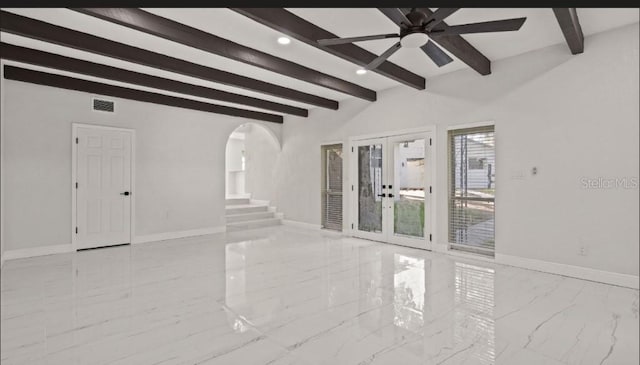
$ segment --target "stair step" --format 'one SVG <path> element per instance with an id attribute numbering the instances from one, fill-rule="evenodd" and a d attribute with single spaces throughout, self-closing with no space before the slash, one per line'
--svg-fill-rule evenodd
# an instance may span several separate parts
<path id="1" fill-rule="evenodd" d="M 263 219 L 247 221 L 228 223 L 226 227 L 227 228 L 227 232 L 238 231 L 267 227 L 274 226 L 282 224 L 281 219 L 277 218 L 269 218 L 267 219 Z"/>
<path id="2" fill-rule="evenodd" d="M 226 215 L 231 215 L 244 214 L 262 212 L 268 212 L 268 205 L 231 205 L 226 207 Z"/>
<path id="3" fill-rule="evenodd" d="M 229 198 L 231 199 L 226 199 L 226 201 L 225 205 L 229 206 L 232 205 L 249 205 L 250 203 L 250 199 L 246 198 Z"/>
<path id="4" fill-rule="evenodd" d="M 268 211 L 266 212 L 259 212 L 243 214 L 235 214 L 226 216 L 226 222 L 229 223 L 256 220 L 271 218 L 275 218 L 275 213 Z"/>

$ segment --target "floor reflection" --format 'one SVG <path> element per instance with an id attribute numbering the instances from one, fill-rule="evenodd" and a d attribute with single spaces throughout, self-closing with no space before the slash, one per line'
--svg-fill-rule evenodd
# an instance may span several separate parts
<path id="1" fill-rule="evenodd" d="M 11 261 L 2 268 L 1 307 L 1 362 L 9 364 L 245 364 L 475 364 L 550 364 L 602 362 L 615 364 L 638 363 L 638 291 L 488 263 L 479 262 L 392 245 L 281 227 L 254 237 L 231 235 L 170 241 Z"/>
<path id="2" fill-rule="evenodd" d="M 394 264 L 394 325 L 404 328 L 415 333 L 420 333 L 424 324 L 425 282 L 426 275 L 425 268 L 425 260 L 400 254 L 393 254 Z"/>
<path id="3" fill-rule="evenodd" d="M 294 260 L 288 260 L 275 253 L 250 257 L 257 252 L 252 243 L 240 242 L 227 245 L 225 250 L 226 282 L 225 304 L 230 325 L 234 331 L 242 332 L 252 325 L 268 334 L 296 324 L 297 319 L 302 316 L 321 316 L 329 323 L 334 320 L 342 326 L 344 312 L 352 303 L 357 305 L 348 314 L 356 317 L 353 329 L 355 335 L 382 343 L 387 342 L 398 345 L 400 351 L 411 358 L 433 361 L 446 357 L 448 353 L 459 353 L 473 363 L 490 364 L 495 363 L 494 284 L 494 269 L 450 260 L 436 262 L 435 267 L 432 260 L 425 258 L 424 252 L 390 246 L 366 245 L 357 249 L 334 242 L 323 245 L 321 249 L 306 253 Z"/>
<path id="4" fill-rule="evenodd" d="M 461 344 L 470 344 L 468 358 L 475 359 L 474 363 L 483 364 L 495 364 L 495 326 L 494 317 L 495 295 L 494 287 L 495 271 L 492 269 L 459 262 L 455 262 L 455 283 L 454 298 L 455 312 L 453 320 L 453 334 L 454 346 Z"/>

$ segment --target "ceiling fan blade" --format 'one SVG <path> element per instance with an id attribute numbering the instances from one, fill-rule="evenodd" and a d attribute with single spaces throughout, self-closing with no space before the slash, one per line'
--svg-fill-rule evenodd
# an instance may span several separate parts
<path id="1" fill-rule="evenodd" d="M 434 13 L 425 20 L 424 24 L 427 25 L 426 29 L 429 30 L 433 29 L 437 25 L 441 23 L 444 19 L 458 10 L 460 8 L 438 8 Z"/>
<path id="2" fill-rule="evenodd" d="M 403 9 L 397 8 L 378 8 L 378 10 L 399 26 L 404 26 L 402 25 L 409 26 L 413 23 L 407 18 L 405 13 L 404 13 Z"/>
<path id="3" fill-rule="evenodd" d="M 317 42 L 321 45 L 325 46 L 342 44 L 356 42 L 374 40 L 384 39 L 391 38 L 396 38 L 400 37 L 399 34 L 383 34 L 381 35 L 376 35 L 355 37 L 339 38 L 323 39 L 319 39 Z"/>
<path id="4" fill-rule="evenodd" d="M 374 69 L 384 62 L 387 59 L 397 51 L 397 50 L 401 48 L 401 44 L 399 41 L 388 49 L 382 54 L 368 64 L 365 68 L 369 70 Z"/>
<path id="5" fill-rule="evenodd" d="M 424 52 L 439 68 L 453 61 L 453 59 L 438 46 L 433 42 L 430 39 L 425 45 L 421 47 Z"/>
<path id="6" fill-rule="evenodd" d="M 474 33 L 495 32 L 514 31 L 519 30 L 525 21 L 526 17 L 518 18 L 503 20 L 492 21 L 460 25 L 451 26 L 441 29 L 432 29 L 430 33 L 438 36 L 466 34 Z"/>

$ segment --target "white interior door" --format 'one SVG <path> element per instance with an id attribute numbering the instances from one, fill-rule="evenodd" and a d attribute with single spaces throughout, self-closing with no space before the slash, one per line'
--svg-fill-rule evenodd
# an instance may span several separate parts
<path id="1" fill-rule="evenodd" d="M 81 249 L 130 243 L 131 217 L 131 157 L 132 131 L 97 127 L 83 126 L 76 129 L 76 164 L 76 248 Z"/>
<path id="2" fill-rule="evenodd" d="M 354 236 L 424 249 L 431 249 L 431 206 L 432 202 L 430 144 L 430 133 L 420 133 L 360 140 L 354 142 L 353 149 L 355 171 L 352 175 L 353 187 L 353 232 Z"/>

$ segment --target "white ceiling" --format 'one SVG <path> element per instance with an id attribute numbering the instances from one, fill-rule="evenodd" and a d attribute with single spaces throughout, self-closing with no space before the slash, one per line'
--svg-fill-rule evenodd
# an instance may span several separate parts
<path id="1" fill-rule="evenodd" d="M 463 37 L 492 61 L 513 56 L 555 44 L 565 42 L 564 38 L 551 8 L 463 8 L 446 18 L 447 24 L 454 25 L 522 17 L 527 18 L 520 30 L 512 32 L 501 32 L 464 35 Z M 374 8 L 360 9 L 355 8 L 323 9 L 296 8 L 288 10 L 309 21 L 342 37 L 399 32 L 397 26 L 378 10 Z M 604 31 L 639 21 L 639 9 L 606 9 L 578 8 L 577 12 L 585 36 Z M 390 61 L 424 77 L 428 78 L 468 67 L 451 54 L 454 62 L 439 68 L 419 49 L 401 49 L 389 58 Z M 358 42 L 359 46 L 379 55 L 397 41 L 393 39 Z"/>
<path id="2" fill-rule="evenodd" d="M 155 8 L 145 10 L 253 48 L 294 62 L 377 91 L 396 86 L 400 83 L 371 72 L 361 76 L 354 73 L 358 66 L 294 39 L 286 47 L 277 43 L 280 33 L 226 8 Z M 58 8 L 8 8 L 3 10 L 186 60 L 335 100 L 345 100 L 351 96 L 253 66 L 212 54 L 66 9 Z M 465 35 L 466 39 L 492 61 L 516 55 L 565 41 L 551 9 L 497 8 L 488 9 L 464 8 L 445 19 L 451 25 L 526 16 L 527 20 L 519 31 L 511 32 Z M 397 26 L 375 8 L 296 8 L 289 11 L 341 37 L 398 32 Z M 186 82 L 206 86 L 291 105 L 312 108 L 308 105 L 178 74 L 2 32 L 0 38 L 5 42 Z M 578 13 L 584 36 L 639 22 L 639 9 L 611 9 L 579 8 Z M 392 62 L 424 77 L 428 78 L 468 67 L 454 57 L 454 62 L 439 68 L 418 49 L 401 49 L 390 58 Z M 390 39 L 357 43 L 361 47 L 379 55 L 396 41 Z M 156 90 L 52 70 L 47 71 L 71 76 L 152 91 Z M 210 101 L 217 104 L 236 106 L 247 109 L 256 109 L 217 101 Z M 199 100 L 205 99 L 166 92 L 162 93 Z"/>

